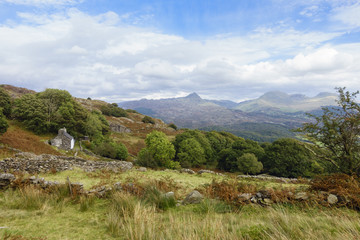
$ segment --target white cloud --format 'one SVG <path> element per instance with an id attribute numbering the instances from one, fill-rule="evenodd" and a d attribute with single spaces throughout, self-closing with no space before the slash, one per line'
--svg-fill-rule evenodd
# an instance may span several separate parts
<path id="1" fill-rule="evenodd" d="M 335 9 L 334 12 L 333 19 L 336 20 L 340 21 L 346 24 L 350 27 L 352 28 L 355 27 L 360 27 L 360 16 L 359 18 L 360 12 L 360 3 L 358 2 L 355 4 L 346 6 L 342 6 Z"/>
<path id="2" fill-rule="evenodd" d="M 69 90 L 74 96 L 83 97 L 99 98 L 114 102 L 121 100 L 148 97 L 156 98 L 182 95 L 195 91 L 205 96 L 212 96 L 214 92 L 218 92 L 218 98 L 237 100 L 252 97 L 249 93 L 256 94 L 270 90 L 281 90 L 305 93 L 310 89 L 315 93 L 321 91 L 331 91 L 336 86 L 358 87 L 360 72 L 360 44 L 335 46 L 322 44 L 342 33 L 302 32 L 291 29 L 284 30 L 278 29 L 260 28 L 248 35 L 240 36 L 218 36 L 201 41 L 189 40 L 179 36 L 166 34 L 152 30 L 127 25 L 122 21 L 122 17 L 113 12 L 92 16 L 71 8 L 65 14 L 39 15 L 24 13 L 18 15 L 23 18 L 23 22 L 13 25 L 0 25 L 0 79 L 5 83 L 26 87 L 40 91 L 46 88 L 59 88 Z"/>

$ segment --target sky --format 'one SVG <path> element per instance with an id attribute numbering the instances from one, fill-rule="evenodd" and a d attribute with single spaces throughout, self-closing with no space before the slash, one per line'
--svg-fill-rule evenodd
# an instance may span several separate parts
<path id="1" fill-rule="evenodd" d="M 109 102 L 118 102 L 145 98 L 152 99 L 179 97 L 195 92 L 205 99 L 225 99 L 237 102 L 258 97 L 268 91 L 281 91 L 291 94 L 298 93 L 313 97 L 320 92 L 335 92 L 335 87 L 345 87 L 350 91 L 360 91 L 360 0 L 188 0 L 0 0 L 0 84 L 8 84 L 40 91 L 50 88 L 64 89 L 76 97 L 99 99 Z"/>

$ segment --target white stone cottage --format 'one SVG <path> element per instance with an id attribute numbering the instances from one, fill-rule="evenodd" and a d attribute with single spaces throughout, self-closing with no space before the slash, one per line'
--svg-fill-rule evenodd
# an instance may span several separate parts
<path id="1" fill-rule="evenodd" d="M 70 150 L 74 148 L 75 141 L 73 137 L 69 134 L 67 132 L 65 127 L 60 129 L 59 128 L 58 134 L 55 138 L 51 140 L 51 145 L 55 146 L 61 149 L 68 150 Z"/>

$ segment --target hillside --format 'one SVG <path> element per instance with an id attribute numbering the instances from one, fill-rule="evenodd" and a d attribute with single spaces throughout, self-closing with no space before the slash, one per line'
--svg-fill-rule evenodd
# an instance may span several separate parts
<path id="1" fill-rule="evenodd" d="M 133 109 L 141 113 L 149 115 L 163 120 L 168 123 L 172 122 L 181 127 L 186 128 L 197 128 L 205 126 L 231 124 L 234 119 L 243 119 L 246 121 L 252 121 L 247 116 L 240 111 L 234 111 L 223 106 L 219 105 L 219 103 L 202 99 L 197 93 L 193 93 L 185 97 L 156 100 L 151 100 L 143 99 L 138 101 L 134 101 L 119 103 L 121 107 Z"/>
<path id="2" fill-rule="evenodd" d="M 146 116 L 135 111 L 129 110 L 125 112 L 126 117 L 105 116 L 106 119 L 110 127 L 111 134 L 110 136 L 114 141 L 123 143 L 126 147 L 131 155 L 136 155 L 145 145 L 144 140 L 147 134 L 155 130 L 163 132 L 172 140 L 176 134 L 181 133 L 181 131 L 176 131 L 161 120 L 155 118 L 153 119 L 154 123 L 145 123 L 141 120 Z M 37 154 L 47 153 L 56 154 L 65 154 L 60 152 L 50 146 L 46 142 L 57 134 L 52 133 L 36 135 L 31 131 L 25 130 L 23 125 L 21 122 L 13 121 L 9 121 L 10 126 L 8 130 L 4 135 L 0 136 L 1 143 L 13 148 L 28 152 L 33 152 Z M 94 110 L 101 112 L 102 108 L 108 106 L 109 103 L 99 100 L 77 98 L 73 97 L 74 101 L 80 104 L 89 113 Z M 35 91 L 24 88 L 8 85 L 1 85 L 3 89 L 7 92 L 13 101 L 27 94 L 36 94 Z"/>
<path id="3" fill-rule="evenodd" d="M 311 111 L 319 109 L 323 106 L 327 106 L 334 105 L 337 98 L 337 94 L 325 93 L 321 93 L 314 97 L 308 97 L 304 95 L 299 94 L 295 94 L 291 95 L 281 92 L 269 92 L 256 99 L 243 102 L 239 103 L 234 109 L 241 110 L 245 112 L 263 112 L 272 111 L 287 112 L 291 113 L 300 111 L 305 112 Z"/>
<path id="4" fill-rule="evenodd" d="M 322 106 L 335 104 L 336 94 L 321 93 L 312 98 L 298 94 L 290 95 L 280 92 L 268 92 L 259 98 L 239 103 L 223 100 L 210 100 L 202 99 L 198 94 L 193 93 L 185 97 L 154 100 L 142 99 L 138 101 L 133 101 L 118 103 L 121 107 L 134 109 L 141 113 L 161 119 L 167 123 L 174 122 L 178 127 L 189 128 L 197 128 L 207 130 L 218 130 L 229 131 L 235 135 L 260 141 L 272 141 L 280 137 L 284 137 L 295 136 L 288 130 L 301 126 L 302 123 L 310 121 L 304 112 L 312 112 L 320 110 Z M 251 124 L 252 128 L 248 128 L 249 124 Z"/>

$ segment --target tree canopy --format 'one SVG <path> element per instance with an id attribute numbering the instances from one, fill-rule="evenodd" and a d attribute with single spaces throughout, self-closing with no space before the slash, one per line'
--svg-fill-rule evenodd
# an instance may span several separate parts
<path id="1" fill-rule="evenodd" d="M 154 131 L 147 135 L 145 141 L 146 147 L 139 152 L 138 157 L 138 163 L 141 165 L 151 167 L 158 167 L 175 168 L 179 168 L 179 163 L 173 161 L 175 154 L 175 149 L 172 143 L 168 140 L 166 135 L 162 132 Z"/>
<path id="2" fill-rule="evenodd" d="M 310 115 L 314 120 L 314 122 L 304 124 L 298 131 L 303 132 L 308 140 L 314 143 L 317 147 L 327 149 L 326 154 L 319 156 L 331 162 L 337 170 L 339 172 L 350 174 L 354 173 L 359 174 L 360 168 L 360 105 L 356 102 L 356 98 L 359 92 L 350 93 L 349 91 L 345 91 L 345 88 L 337 88 L 339 96 L 337 101 L 338 107 L 323 107 L 321 116 Z"/>

